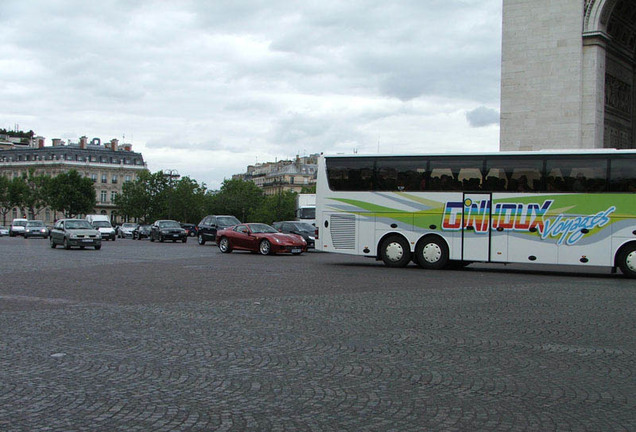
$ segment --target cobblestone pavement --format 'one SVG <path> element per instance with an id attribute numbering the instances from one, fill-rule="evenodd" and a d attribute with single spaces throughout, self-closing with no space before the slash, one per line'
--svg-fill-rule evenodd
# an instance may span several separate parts
<path id="1" fill-rule="evenodd" d="M 128 240 L 105 243 L 101 251 L 49 249 L 45 241 L 0 238 L 0 431 L 427 431 L 636 431 L 635 318 L 636 282 L 603 271 L 545 272 L 512 267 L 472 266 L 462 271 L 422 271 L 415 266 L 393 270 L 368 259 L 317 253 L 267 257 L 245 253 L 220 254 L 214 245 L 162 244 Z"/>

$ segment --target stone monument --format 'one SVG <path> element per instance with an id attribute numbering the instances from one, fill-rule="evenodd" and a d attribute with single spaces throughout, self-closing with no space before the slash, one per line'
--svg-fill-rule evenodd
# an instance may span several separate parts
<path id="1" fill-rule="evenodd" d="M 586 148 L 636 148 L 635 90 L 636 86 L 636 0 L 503 0 L 502 74 L 501 93 L 501 150 L 524 150 Z"/>

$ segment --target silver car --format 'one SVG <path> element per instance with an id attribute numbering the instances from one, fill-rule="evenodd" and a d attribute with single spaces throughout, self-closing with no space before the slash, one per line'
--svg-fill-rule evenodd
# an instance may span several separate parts
<path id="1" fill-rule="evenodd" d="M 66 249 L 73 247 L 78 247 L 83 250 L 86 246 L 93 247 L 97 250 L 101 249 L 101 241 L 102 243 L 101 233 L 90 224 L 87 220 L 81 219 L 62 219 L 56 222 L 50 233 L 50 247 L 55 249 L 57 245 L 62 245 Z"/>
<path id="2" fill-rule="evenodd" d="M 43 221 L 37 220 L 29 220 L 26 224 L 24 234 L 24 238 L 35 237 L 40 237 L 44 238 L 48 237 L 49 230 L 46 226 Z"/>

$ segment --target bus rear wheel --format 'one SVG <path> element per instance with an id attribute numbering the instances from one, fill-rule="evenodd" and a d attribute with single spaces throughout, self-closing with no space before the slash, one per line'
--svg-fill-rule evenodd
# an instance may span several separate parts
<path id="1" fill-rule="evenodd" d="M 391 267 L 405 267 L 411 259 L 411 255 L 408 242 L 403 237 L 394 235 L 385 239 L 382 243 L 380 249 L 380 257 L 386 266 Z"/>
<path id="2" fill-rule="evenodd" d="M 427 237 L 421 240 L 418 243 L 416 247 L 416 261 L 419 266 L 425 269 L 441 269 L 445 267 L 449 260 L 449 251 L 445 241 L 438 237 L 433 236 L 431 237 Z"/>
<path id="3" fill-rule="evenodd" d="M 622 250 L 618 256 L 618 266 L 624 275 L 631 278 L 636 278 L 636 244 L 631 244 L 626 247 Z"/>

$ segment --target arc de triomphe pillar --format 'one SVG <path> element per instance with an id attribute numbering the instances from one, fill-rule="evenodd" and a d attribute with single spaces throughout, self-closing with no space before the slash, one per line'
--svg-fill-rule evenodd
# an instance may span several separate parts
<path id="1" fill-rule="evenodd" d="M 636 148 L 635 90 L 636 86 L 636 0 L 503 0 L 502 77 L 501 92 L 501 128 L 500 149 L 505 150 L 526 150 L 580 148 Z"/>

